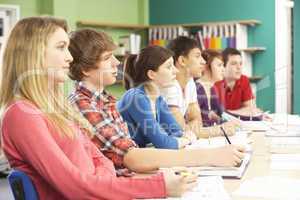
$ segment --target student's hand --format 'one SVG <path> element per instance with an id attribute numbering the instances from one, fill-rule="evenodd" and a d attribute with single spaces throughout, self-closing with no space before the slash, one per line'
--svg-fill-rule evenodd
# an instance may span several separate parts
<path id="1" fill-rule="evenodd" d="M 208 114 L 208 117 L 210 120 L 219 121 L 217 122 L 221 121 L 221 117 L 214 112 L 215 111 L 210 111 Z"/>
<path id="2" fill-rule="evenodd" d="M 236 130 L 239 126 L 237 125 L 238 124 L 232 121 L 229 121 L 224 123 L 220 126 L 224 126 L 223 127 L 225 131 L 228 136 L 231 136 L 235 134 Z M 224 135 L 223 134 L 220 130 L 220 135 Z"/>
<path id="3" fill-rule="evenodd" d="M 191 143 L 195 142 L 197 139 L 196 135 L 191 131 L 190 130 L 186 130 L 183 135 L 182 137 L 188 139 L 190 142 Z"/>
<path id="4" fill-rule="evenodd" d="M 184 137 L 179 137 L 181 138 L 177 138 L 178 143 L 178 147 L 179 149 L 183 148 L 188 145 L 191 144 L 191 141 L 188 139 Z"/>
<path id="5" fill-rule="evenodd" d="M 170 169 L 164 169 L 163 172 L 165 180 L 165 184 L 168 198 L 169 197 L 178 197 L 182 196 L 182 194 L 194 188 L 197 184 L 197 177 L 195 174 L 189 173 L 184 173 L 177 175 L 176 175 L 174 170 Z"/>
<path id="6" fill-rule="evenodd" d="M 221 166 L 228 167 L 237 166 L 240 162 L 241 164 L 242 159 L 244 156 L 245 148 L 241 146 L 229 145 L 226 146 L 213 149 L 212 150 L 212 154 L 211 156 L 212 162 L 211 162 L 213 166 Z"/>

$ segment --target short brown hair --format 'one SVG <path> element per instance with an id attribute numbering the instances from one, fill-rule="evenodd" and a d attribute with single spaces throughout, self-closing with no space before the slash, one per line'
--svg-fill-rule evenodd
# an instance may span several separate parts
<path id="1" fill-rule="evenodd" d="M 213 49 L 207 49 L 203 51 L 202 51 L 201 55 L 206 62 L 206 64 L 211 72 L 211 63 L 213 62 L 214 58 L 218 58 L 223 61 L 223 58 L 221 52 L 218 51 Z"/>
<path id="2" fill-rule="evenodd" d="M 224 49 L 222 53 L 224 64 L 225 68 L 228 61 L 229 57 L 229 56 L 236 55 L 240 55 L 241 57 L 241 52 L 238 50 L 234 48 L 228 48 Z"/>
<path id="3" fill-rule="evenodd" d="M 73 80 L 81 81 L 84 76 L 83 71 L 88 71 L 96 68 L 96 64 L 99 60 L 101 55 L 106 51 L 113 51 L 116 47 L 111 37 L 106 34 L 107 33 L 97 31 L 92 29 L 82 29 L 77 31 L 72 32 L 70 36 L 70 42 L 69 49 L 71 54 L 73 58 L 73 62 L 70 64 L 70 68 L 69 77 Z"/>

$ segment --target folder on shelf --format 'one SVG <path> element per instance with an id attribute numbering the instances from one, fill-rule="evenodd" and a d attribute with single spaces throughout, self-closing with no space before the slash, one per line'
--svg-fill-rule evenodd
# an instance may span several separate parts
<path id="1" fill-rule="evenodd" d="M 244 49 L 248 47 L 247 31 L 247 27 L 248 26 L 244 25 L 238 23 L 236 24 L 235 25 L 235 32 L 236 44 L 236 48 L 239 49 Z"/>
<path id="2" fill-rule="evenodd" d="M 204 44 L 204 41 L 203 36 L 201 31 L 199 30 L 197 33 L 197 37 L 199 42 L 200 48 L 201 50 L 205 50 L 206 48 Z"/>
<path id="3" fill-rule="evenodd" d="M 217 28 L 218 27 L 214 26 L 209 27 L 211 28 L 211 32 L 210 47 L 212 49 L 216 49 L 217 47 L 217 43 L 216 45 L 217 41 Z"/>
<path id="4" fill-rule="evenodd" d="M 228 30 L 228 26 L 227 25 L 223 25 L 221 29 L 222 41 L 221 48 L 224 49 L 228 47 L 227 40 L 227 39 L 229 36 Z"/>
<path id="5" fill-rule="evenodd" d="M 205 49 L 211 48 L 209 46 L 209 36 L 208 33 L 209 35 L 208 31 L 208 27 L 207 26 L 203 26 L 203 36 Z"/>
<path id="6" fill-rule="evenodd" d="M 216 26 L 216 49 L 222 49 L 222 29 L 221 31 L 222 27 L 223 26 Z"/>
<path id="7" fill-rule="evenodd" d="M 229 35 L 230 35 L 228 39 L 229 39 L 229 42 L 228 47 L 232 48 L 236 48 L 236 40 L 235 36 L 236 38 L 235 32 L 235 28 L 234 24 L 230 24 L 232 25 L 229 25 Z"/>

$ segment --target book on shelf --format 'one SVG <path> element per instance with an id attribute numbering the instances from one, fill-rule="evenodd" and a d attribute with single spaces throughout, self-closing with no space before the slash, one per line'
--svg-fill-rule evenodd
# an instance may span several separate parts
<path id="1" fill-rule="evenodd" d="M 118 41 L 119 45 L 120 48 L 124 48 L 125 54 L 136 54 L 140 51 L 141 43 L 141 36 L 137 34 L 129 34 L 131 35 L 121 36 L 120 36 Z M 122 52 L 123 54 L 123 51 L 119 51 Z"/>

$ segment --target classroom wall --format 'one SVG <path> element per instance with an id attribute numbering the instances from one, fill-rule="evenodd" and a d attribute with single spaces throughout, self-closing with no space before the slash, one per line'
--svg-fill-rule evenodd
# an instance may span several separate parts
<path id="1" fill-rule="evenodd" d="M 149 24 L 149 14 L 148 10 L 149 0 L 88 0 L 84 1 L 74 0 L 0 0 L 0 4 L 5 4 L 20 5 L 21 15 L 22 19 L 24 17 L 34 16 L 44 14 L 55 15 L 53 16 L 65 18 L 68 22 L 72 28 L 76 28 L 76 20 L 93 20 L 102 22 L 113 23 L 140 24 Z"/>
<path id="2" fill-rule="evenodd" d="M 43 14 L 51 15 L 63 18 L 67 20 L 71 30 L 75 30 L 77 28 L 76 24 L 77 20 L 89 20 L 110 23 L 140 24 L 145 25 L 149 24 L 149 0 L 88 0 L 84 1 L 76 0 L 0 0 L 0 4 L 7 4 L 18 5 L 20 6 L 21 18 L 32 16 L 37 16 Z M 104 29 L 104 31 L 110 34 L 116 42 L 118 37 L 121 35 L 127 35 L 131 32 L 129 30 Z M 68 80 L 64 87 L 66 95 L 69 94 L 73 87 L 72 82 Z M 112 87 L 111 92 L 116 96 L 120 96 L 121 87 Z"/>
<path id="3" fill-rule="evenodd" d="M 294 3 L 294 18 L 293 16 L 294 22 L 294 33 L 293 31 L 294 39 L 294 44 L 293 42 L 294 48 L 294 60 L 293 58 L 294 66 L 294 86 L 293 90 L 294 94 L 293 99 L 293 103 L 294 107 L 293 112 L 299 114 L 300 114 L 300 68 L 300 56 L 299 58 L 300 52 L 300 37 L 299 39 L 300 31 L 300 2 L 299 0 L 295 0 Z"/>
<path id="4" fill-rule="evenodd" d="M 240 20 L 254 19 L 262 21 L 261 25 L 249 29 L 249 46 L 263 46 L 268 49 L 264 52 L 255 54 L 253 57 L 253 63 L 254 65 L 253 74 L 265 76 L 266 78 L 257 84 L 257 105 L 265 110 L 274 111 L 275 105 L 274 71 L 275 67 L 275 0 L 253 0 L 249 1 L 237 0 L 200 0 L 183 0 L 151 0 L 149 3 L 150 24 L 167 24 L 190 23 L 217 21 Z"/>
<path id="5" fill-rule="evenodd" d="M 0 4 L 6 4 L 19 5 L 20 7 L 21 13 L 21 17 L 28 17 L 34 15 L 39 15 L 40 13 L 40 3 L 39 5 L 38 0 L 0 0 Z"/>

